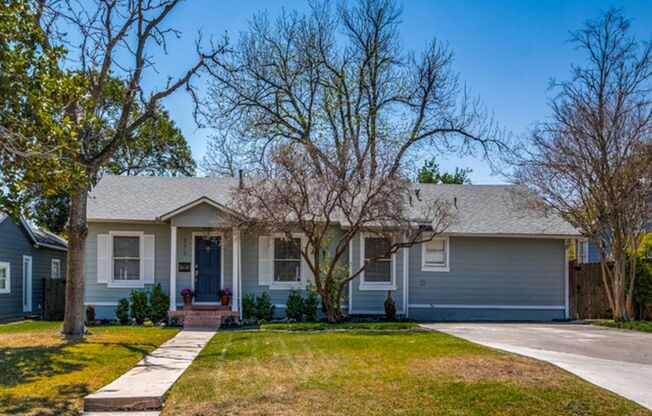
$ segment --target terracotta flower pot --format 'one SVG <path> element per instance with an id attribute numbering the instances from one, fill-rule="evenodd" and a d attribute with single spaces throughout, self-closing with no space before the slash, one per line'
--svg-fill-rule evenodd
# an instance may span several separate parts
<path id="1" fill-rule="evenodd" d="M 224 307 L 225 306 L 229 305 L 231 296 L 229 295 L 224 295 L 224 294 L 220 296 L 221 300 L 221 303 Z"/>
<path id="2" fill-rule="evenodd" d="M 184 305 L 191 305 L 192 303 L 192 296 L 190 295 L 184 295 L 183 297 Z"/>

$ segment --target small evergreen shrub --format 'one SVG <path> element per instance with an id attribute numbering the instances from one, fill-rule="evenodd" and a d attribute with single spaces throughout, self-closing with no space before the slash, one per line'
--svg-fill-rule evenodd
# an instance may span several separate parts
<path id="1" fill-rule="evenodd" d="M 253 294 L 248 294 L 243 297 L 242 302 L 242 307 L 244 319 L 256 319 L 256 298 Z"/>
<path id="2" fill-rule="evenodd" d="M 268 321 L 272 320 L 275 310 L 275 306 L 276 305 L 272 304 L 270 296 L 265 292 L 256 299 L 256 317 L 260 320 Z"/>
<path id="3" fill-rule="evenodd" d="M 166 319 L 168 312 L 170 302 L 169 297 L 163 290 L 159 282 L 152 289 L 149 295 L 149 300 L 150 314 L 149 318 L 156 323 L 160 322 Z"/>
<path id="4" fill-rule="evenodd" d="M 317 311 L 319 304 L 319 296 L 315 287 L 312 285 L 307 287 L 307 296 L 303 303 L 303 314 L 306 320 L 310 322 L 317 321 Z"/>
<path id="5" fill-rule="evenodd" d="M 129 300 L 131 307 L 131 318 L 139 325 L 143 323 L 150 315 L 150 310 L 148 302 L 148 293 L 144 290 L 132 290 L 129 296 Z"/>
<path id="6" fill-rule="evenodd" d="M 150 320 L 148 319 L 143 322 L 143 326 L 146 327 L 153 327 L 154 325 L 154 323 Z"/>
<path id="7" fill-rule="evenodd" d="M 88 305 L 86 308 L 86 321 L 88 324 L 92 324 L 94 323 L 96 319 L 96 315 L 94 307 L 92 305 Z"/>
<path id="8" fill-rule="evenodd" d="M 304 310 L 304 301 L 302 297 L 300 292 L 296 290 L 291 290 L 286 301 L 286 314 L 287 318 L 292 319 L 299 321 L 303 320 Z"/>
<path id="9" fill-rule="evenodd" d="M 116 318 L 120 324 L 125 325 L 129 322 L 129 302 L 127 298 L 123 298 L 118 301 L 115 311 Z"/>

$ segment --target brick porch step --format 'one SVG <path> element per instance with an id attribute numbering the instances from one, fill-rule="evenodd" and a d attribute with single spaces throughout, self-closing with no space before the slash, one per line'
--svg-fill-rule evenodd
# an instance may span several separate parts
<path id="1" fill-rule="evenodd" d="M 180 323 L 186 328 L 211 328 L 216 329 L 220 327 L 222 320 L 229 316 L 232 316 L 238 319 L 238 313 L 230 310 L 218 309 L 187 309 L 168 312 L 170 317 L 179 319 Z M 214 307 L 219 305 L 205 305 Z"/>

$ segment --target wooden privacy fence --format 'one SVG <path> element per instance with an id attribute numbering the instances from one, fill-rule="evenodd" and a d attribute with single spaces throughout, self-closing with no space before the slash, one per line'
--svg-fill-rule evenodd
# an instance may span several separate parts
<path id="1" fill-rule="evenodd" d="M 611 319 L 612 315 L 602 280 L 600 263 L 596 263 L 576 264 L 572 262 L 568 264 L 569 270 L 569 295 L 570 317 L 573 319 Z"/>
<path id="2" fill-rule="evenodd" d="M 55 321 L 62 320 L 64 319 L 65 303 L 66 279 L 58 279 L 44 278 L 43 281 L 43 320 Z"/>

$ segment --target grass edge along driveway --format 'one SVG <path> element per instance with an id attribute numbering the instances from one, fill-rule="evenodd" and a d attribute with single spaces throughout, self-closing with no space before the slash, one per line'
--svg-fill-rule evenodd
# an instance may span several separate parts
<path id="1" fill-rule="evenodd" d="M 24 322 L 0 325 L 0 414 L 41 415 L 77 415 L 83 407 L 83 397 L 114 380 L 132 367 L 142 358 L 161 344 L 176 335 L 178 329 L 111 326 L 91 327 L 88 336 L 67 338 L 59 333 L 61 322 L 29 322 Z"/>
<path id="2" fill-rule="evenodd" d="M 282 415 L 320 415 L 343 414 L 378 415 L 393 414 L 410 415 L 433 414 L 478 415 L 644 415 L 651 414 L 637 404 L 591 384 L 552 365 L 477 345 L 439 332 L 418 330 L 380 330 L 357 330 L 353 324 L 346 329 L 338 328 L 332 331 L 293 331 L 288 327 L 264 327 L 262 331 L 219 331 L 172 389 L 162 415 Z"/>

